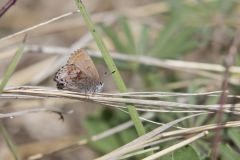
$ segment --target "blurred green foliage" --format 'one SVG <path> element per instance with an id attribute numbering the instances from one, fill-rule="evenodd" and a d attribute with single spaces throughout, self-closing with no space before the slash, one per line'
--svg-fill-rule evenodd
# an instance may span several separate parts
<path id="1" fill-rule="evenodd" d="M 164 0 L 170 6 L 170 10 L 166 13 L 159 14 L 155 18 L 163 24 L 163 28 L 157 30 L 150 25 L 143 23 L 140 27 L 139 33 L 136 36 L 133 31 L 134 29 L 127 17 L 120 16 L 114 26 L 109 26 L 105 24 L 101 24 L 100 26 L 105 35 L 108 37 L 114 46 L 116 51 L 127 54 L 152 56 L 158 58 L 182 59 L 187 56 L 197 57 L 202 53 L 202 61 L 211 62 L 208 58 L 210 54 L 215 54 L 215 63 L 224 61 L 219 55 L 226 55 L 239 24 L 239 19 L 236 13 L 239 6 L 239 0 L 213 0 L 205 2 L 201 0 L 195 1 L 195 4 L 177 0 Z M 156 68 L 133 63 L 120 62 L 116 62 L 119 68 L 139 75 L 142 79 L 141 90 L 145 91 L 149 90 L 158 91 L 170 91 L 195 92 L 207 87 L 202 84 L 192 83 L 185 87 L 172 90 L 166 89 L 166 84 L 180 81 L 186 79 L 179 72 Z M 107 109 L 100 109 L 97 114 L 92 114 L 86 121 L 86 127 L 91 134 L 96 134 L 125 122 L 129 119 L 127 114 Z M 184 147 L 175 152 L 170 156 L 166 156 L 163 160 L 173 159 L 172 156 L 176 159 L 209 159 L 209 155 L 211 150 L 212 133 L 208 139 L 198 141 L 191 146 Z M 239 159 L 240 142 L 239 129 L 226 129 L 222 137 L 223 141 L 220 148 L 220 159 Z M 102 153 L 106 153 L 128 142 L 136 137 L 136 134 L 131 128 L 111 137 L 92 144 L 93 147 Z M 199 117 L 188 120 L 180 124 L 182 127 L 192 127 L 207 124 L 215 123 L 215 118 L 203 115 Z M 185 103 L 202 104 L 214 104 L 218 103 L 218 97 L 189 97 L 184 99 Z M 188 115 L 185 113 L 158 113 L 154 120 L 162 123 L 171 121 L 177 118 Z M 220 29 L 221 33 L 220 39 L 222 43 L 216 42 L 219 47 L 217 50 L 214 46 L 216 35 Z M 231 91 L 236 92 L 240 90 L 239 86 L 230 86 Z M 236 60 L 236 64 L 240 66 L 240 54 L 238 54 Z M 149 123 L 146 128 L 150 129 L 156 126 Z M 232 116 L 224 116 L 224 120 L 231 120 Z M 180 99 L 170 98 L 171 101 L 177 101 Z"/>

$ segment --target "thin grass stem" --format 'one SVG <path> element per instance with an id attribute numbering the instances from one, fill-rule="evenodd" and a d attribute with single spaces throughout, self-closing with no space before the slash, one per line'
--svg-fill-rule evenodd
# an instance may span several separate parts
<path id="1" fill-rule="evenodd" d="M 88 28 L 97 44 L 97 45 L 101 52 L 104 60 L 107 65 L 108 69 L 112 72 L 114 72 L 113 77 L 114 80 L 120 92 L 126 92 L 127 90 L 127 89 L 117 68 L 111 56 L 110 55 L 108 50 L 103 41 L 101 37 L 97 32 L 95 26 L 88 13 L 84 5 L 81 0 L 75 0 L 76 4 L 79 9 L 82 16 Z M 136 129 L 139 136 L 145 134 L 145 130 L 143 125 L 136 110 L 134 106 L 130 105 L 128 105 L 128 109 L 131 119 L 132 119 Z"/>
<path id="2" fill-rule="evenodd" d="M 24 40 L 20 47 L 17 50 L 8 67 L 6 71 L 3 76 L 3 78 L 0 84 L 0 94 L 2 93 L 4 88 L 7 84 L 19 61 L 23 54 L 24 47 L 26 38 L 26 35 L 24 39 Z M 4 126 L 2 122 L 0 122 L 0 131 L 7 145 L 13 156 L 15 160 L 20 160 L 20 158 L 16 150 L 16 147 L 12 141 L 10 136 L 9 135 L 9 134 Z"/>

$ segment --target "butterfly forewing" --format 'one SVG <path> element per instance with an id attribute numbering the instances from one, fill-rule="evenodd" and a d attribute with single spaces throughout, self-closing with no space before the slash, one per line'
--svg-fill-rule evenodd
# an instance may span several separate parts
<path id="1" fill-rule="evenodd" d="M 74 64 L 78 67 L 90 77 L 96 80 L 99 80 L 99 75 L 97 70 L 92 60 L 88 54 L 87 54 L 85 50 L 81 49 L 80 49 L 76 51 L 72 54 L 67 63 L 70 64 Z"/>

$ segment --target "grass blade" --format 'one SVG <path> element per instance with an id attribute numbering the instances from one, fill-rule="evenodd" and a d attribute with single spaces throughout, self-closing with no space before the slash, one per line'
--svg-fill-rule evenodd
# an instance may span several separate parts
<path id="1" fill-rule="evenodd" d="M 122 16 L 122 17 L 119 18 L 120 25 L 122 26 L 124 32 L 123 33 L 125 34 L 127 41 L 127 48 L 128 52 L 132 54 L 135 53 L 136 53 L 135 44 L 131 29 L 127 20 L 127 18 Z"/>
<path id="2" fill-rule="evenodd" d="M 142 27 L 141 34 L 139 40 L 137 44 L 136 51 L 138 55 L 140 55 L 144 54 L 145 50 L 146 51 L 148 43 L 149 37 L 148 39 L 149 27 L 147 25 L 143 25 Z"/>
<path id="3" fill-rule="evenodd" d="M 126 92 L 127 90 L 127 89 L 123 80 L 111 56 L 110 55 L 108 50 L 103 41 L 101 37 L 96 31 L 96 30 L 95 26 L 90 17 L 89 14 L 86 9 L 81 0 L 75 0 L 76 4 L 79 9 L 82 16 L 88 28 L 97 44 L 97 45 L 100 50 L 105 62 L 107 65 L 108 69 L 112 72 L 114 72 L 113 77 L 114 81 L 115 81 L 118 88 L 120 92 Z M 132 120 L 136 128 L 138 135 L 143 135 L 145 134 L 145 130 L 137 112 L 134 106 L 128 105 L 128 110 Z"/>
<path id="4" fill-rule="evenodd" d="M 123 45 L 125 44 L 122 44 L 120 39 L 117 33 L 110 27 L 103 24 L 102 23 L 101 27 L 104 32 L 111 40 L 118 51 L 123 52 L 126 50 L 126 46 Z"/>
<path id="5" fill-rule="evenodd" d="M 25 36 L 23 43 L 17 50 L 8 67 L 6 71 L 3 76 L 3 78 L 0 84 L 0 94 L 2 93 L 4 88 L 7 84 L 19 61 L 22 56 L 24 48 L 26 38 Z M 20 158 L 18 154 L 17 153 L 16 148 L 9 135 L 6 129 L 2 123 L 0 123 L 0 131 L 7 145 L 13 156 L 15 160 L 20 160 Z"/>

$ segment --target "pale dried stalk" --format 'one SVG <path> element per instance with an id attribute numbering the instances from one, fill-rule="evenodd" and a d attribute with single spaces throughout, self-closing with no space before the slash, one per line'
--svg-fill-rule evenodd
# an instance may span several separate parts
<path id="1" fill-rule="evenodd" d="M 167 148 L 167 149 L 162 150 L 154 154 L 143 159 L 144 160 L 154 160 L 159 158 L 165 155 L 178 149 L 197 140 L 208 134 L 208 132 L 206 131 L 203 132 L 198 134 L 190 138 L 179 143 Z"/>
<path id="2" fill-rule="evenodd" d="M 172 60 L 164 59 L 164 60 L 148 56 L 138 56 L 132 55 L 116 52 L 111 52 L 111 56 L 115 59 L 123 61 L 131 62 L 135 62 L 146 65 L 165 68 L 175 70 L 192 74 L 194 74 L 216 80 L 220 82 L 221 80 L 221 76 L 220 76 L 215 73 L 209 73 L 212 72 L 224 72 L 225 69 L 223 65 L 194 62 L 176 60 Z M 73 51 L 67 48 L 52 46 L 44 46 L 32 45 L 26 47 L 26 51 L 33 52 L 37 52 L 49 54 L 61 54 L 70 53 Z M 236 66 L 231 66 L 229 70 L 232 74 L 238 73 L 239 75 L 240 71 L 240 67 Z M 101 57 L 101 55 L 99 52 L 92 50 L 88 50 L 89 55 L 95 57 Z M 236 85 L 240 84 L 239 79 L 235 77 L 230 77 L 230 83 Z"/>
<path id="3" fill-rule="evenodd" d="M 103 104 L 111 106 L 115 105 L 125 107 L 126 104 L 134 104 L 138 109 L 145 110 L 143 109 L 150 110 L 158 110 L 160 111 L 161 109 L 174 110 L 182 111 L 183 110 L 192 110 L 201 111 L 214 112 L 219 109 L 219 105 L 218 104 L 208 105 L 203 105 L 189 104 L 173 102 L 163 101 L 159 100 L 143 99 L 137 99 L 129 97 L 116 97 L 115 98 L 116 94 L 113 94 L 111 97 L 109 93 L 106 97 L 104 94 L 83 94 L 75 92 L 59 90 L 49 88 L 37 87 L 20 87 L 18 88 L 14 88 L 5 90 L 4 93 L 9 95 L 12 94 L 28 95 L 42 97 L 52 97 L 57 98 L 59 97 L 73 99 L 77 99 L 82 101 L 86 101 Z M 240 104 L 226 104 L 222 107 L 224 107 L 224 111 L 225 113 L 240 114 L 239 110 Z M 150 98 L 152 97 L 147 97 Z"/>
<path id="4" fill-rule="evenodd" d="M 201 63 L 195 62 L 191 62 L 176 60 L 163 60 L 152 57 L 146 56 L 137 56 L 126 54 L 113 52 L 111 55 L 114 59 L 130 62 L 136 62 L 141 64 L 170 69 L 188 73 L 192 74 L 196 74 L 200 76 L 206 77 L 216 81 L 220 84 L 221 80 L 221 76 L 220 76 L 216 73 L 210 73 L 213 72 L 224 72 L 224 68 L 222 65 L 214 64 Z M 47 46 L 29 45 L 30 46 L 26 46 L 26 52 L 33 52 L 49 54 L 61 54 L 66 55 L 66 53 L 70 53 L 72 52 L 72 48 L 68 48 L 51 46 Z M 239 85 L 240 83 L 239 78 L 235 77 L 230 77 L 230 81 L 229 82 L 234 85 Z M 240 67 L 236 66 L 232 66 L 231 68 L 230 66 L 230 72 L 234 74 L 236 73 L 239 74 L 240 72 Z M 95 57 L 101 57 L 100 53 L 92 50 L 88 50 L 89 55 Z M 50 74 L 46 74 L 48 75 L 43 75 L 45 76 L 36 82 L 38 82 L 45 78 L 49 77 Z M 54 69 L 51 73 L 55 72 Z M 58 62 L 61 64 L 64 62 Z"/>
<path id="5" fill-rule="evenodd" d="M 157 128 L 149 132 L 142 136 L 137 138 L 131 142 L 109 153 L 99 158 L 96 159 L 99 160 L 108 160 L 114 158 L 112 157 L 116 158 L 122 156 L 126 154 L 142 148 L 147 145 L 148 141 L 154 137 L 168 129 L 174 125 L 175 125 L 178 123 L 190 118 L 201 115 L 202 114 L 194 114 L 196 115 L 192 115 L 180 118 L 165 124 L 164 125 Z"/>
<path id="6" fill-rule="evenodd" d="M 114 20 L 119 14 L 123 15 L 124 14 L 127 16 L 131 15 L 135 17 L 141 17 L 150 16 L 156 14 L 156 13 L 165 12 L 168 10 L 168 5 L 167 7 L 166 3 L 161 2 L 157 2 L 157 3 L 148 4 L 146 5 L 134 8 L 129 8 L 121 12 L 119 11 L 111 11 L 100 13 L 95 14 L 90 17 L 96 22 L 101 22 L 107 18 L 105 17 L 113 17 L 114 15 Z M 0 42 L 10 39 L 23 34 L 30 31 L 34 30 L 49 24 L 60 20 L 64 18 L 68 17 L 75 14 L 79 12 L 80 11 L 72 11 L 74 12 L 69 12 L 56 17 L 50 19 L 46 21 L 33 26 L 28 28 L 12 34 L 7 36 L 0 39 Z M 62 25 L 57 25 L 60 26 Z"/>
<path id="7" fill-rule="evenodd" d="M 106 160 L 126 154 L 130 152 L 132 152 L 141 148 L 143 148 L 150 145 L 155 142 L 159 140 L 163 140 L 170 137 L 183 137 L 187 135 L 195 134 L 207 131 L 213 130 L 220 127 L 220 128 L 224 128 L 239 127 L 240 125 L 240 121 L 230 121 L 220 125 L 214 124 L 207 125 L 196 127 L 178 130 L 171 131 L 167 132 L 160 133 L 156 135 L 149 137 L 149 139 L 143 136 L 140 137 L 118 149 L 108 154 L 98 158 L 97 160 Z M 157 129 L 154 130 L 158 130 L 158 127 Z M 152 132 L 151 130 L 150 134 Z"/>
<path id="8" fill-rule="evenodd" d="M 15 118 L 16 116 L 20 116 L 31 113 L 45 112 L 49 112 L 62 114 L 66 113 L 61 110 L 61 109 L 53 107 L 42 107 L 40 108 L 33 108 L 27 109 L 20 111 L 13 112 L 7 113 L 0 113 L 0 119 L 3 118 Z"/>
<path id="9" fill-rule="evenodd" d="M 154 147 L 152 148 L 144 149 L 139 151 L 133 152 L 125 155 L 119 158 L 119 160 L 124 159 L 126 159 L 137 155 L 146 153 L 151 151 L 155 151 L 160 149 L 160 147 Z"/>
<path id="10" fill-rule="evenodd" d="M 165 59 L 163 60 L 152 57 L 146 56 L 137 56 L 116 52 L 111 52 L 112 57 L 115 59 L 119 60 L 136 62 L 147 65 L 169 68 L 169 67 L 174 68 L 192 69 L 209 71 L 220 72 L 224 72 L 225 70 L 224 66 L 223 65 L 215 64 L 204 63 L 175 60 L 171 60 Z M 33 45 L 30 45 L 26 46 L 26 51 L 36 52 L 40 52 L 48 54 L 64 54 L 67 52 L 71 52 L 71 50 L 67 48 L 54 46 L 45 46 Z M 90 56 L 97 57 L 101 57 L 100 53 L 94 50 L 88 50 Z M 240 73 L 240 67 L 236 66 L 231 66 L 230 68 L 230 72 L 233 73 Z"/>

